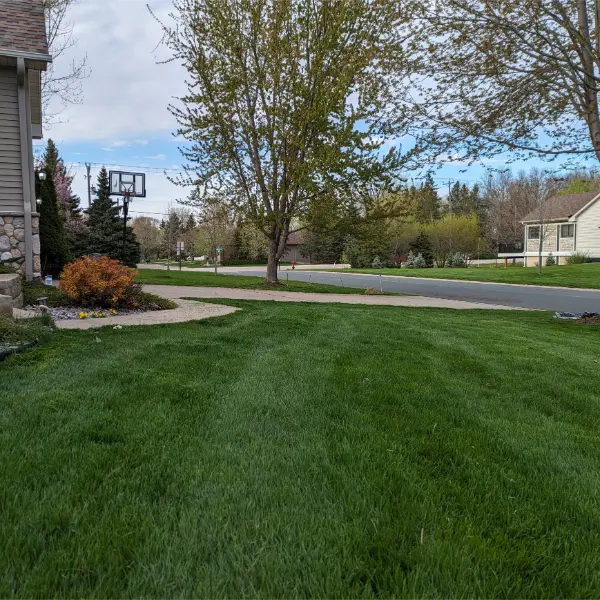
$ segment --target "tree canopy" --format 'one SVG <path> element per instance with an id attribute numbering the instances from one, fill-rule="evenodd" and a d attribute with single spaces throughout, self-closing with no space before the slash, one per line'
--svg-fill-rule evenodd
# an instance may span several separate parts
<path id="1" fill-rule="evenodd" d="M 197 186 L 196 204 L 216 197 L 260 229 L 269 241 L 268 280 L 277 281 L 277 267 L 296 218 L 304 214 L 314 200 L 325 194 L 333 195 L 338 203 L 353 203 L 367 187 L 392 188 L 401 168 L 399 149 L 384 146 L 404 129 L 400 106 L 405 78 L 402 24 L 405 17 L 394 0 L 174 0 L 173 23 L 162 24 L 165 43 L 188 71 L 188 93 L 172 111 L 179 123 L 178 133 L 190 143 L 182 150 L 189 176 L 182 182 Z"/>
<path id="2" fill-rule="evenodd" d="M 567 161 L 592 158 L 600 159 L 600 122 L 597 87 L 600 82 L 600 8 L 598 0 L 450 0 L 440 3 L 423 0 L 415 12 L 414 30 L 418 33 L 411 39 L 419 132 L 416 152 L 427 151 L 438 160 L 447 160 L 451 156 L 472 161 L 510 151 L 513 159 L 535 155 L 550 159 L 561 157 Z"/>

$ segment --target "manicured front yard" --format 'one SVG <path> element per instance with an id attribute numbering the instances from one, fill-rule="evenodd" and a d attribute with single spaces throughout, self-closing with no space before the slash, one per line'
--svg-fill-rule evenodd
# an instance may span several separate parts
<path id="1" fill-rule="evenodd" d="M 363 294 L 365 289 L 295 281 L 286 281 L 286 273 L 280 274 L 280 280 L 285 287 L 263 285 L 264 277 L 217 274 L 210 272 L 190 272 L 175 270 L 169 271 L 154 269 L 139 269 L 137 281 L 143 284 L 151 284 L 219 287 L 253 289 L 295 292 L 334 293 Z"/>
<path id="2" fill-rule="evenodd" d="M 244 310 L 228 317 L 178 325 L 55 333 L 48 345 L 9 359 L 0 369 L 0 566 L 0 597 L 544 597 L 599 597 L 600 589 L 600 329 L 552 320 L 547 313 L 515 313 L 232 302 Z"/>
<path id="3" fill-rule="evenodd" d="M 600 263 L 589 263 L 587 264 L 544 267 L 541 277 L 537 272 L 537 268 L 525 267 L 510 267 L 505 269 L 501 266 L 487 266 L 464 268 L 396 269 L 353 269 L 337 270 L 333 272 L 363 273 L 392 276 L 420 277 L 519 284 L 600 289 Z"/>

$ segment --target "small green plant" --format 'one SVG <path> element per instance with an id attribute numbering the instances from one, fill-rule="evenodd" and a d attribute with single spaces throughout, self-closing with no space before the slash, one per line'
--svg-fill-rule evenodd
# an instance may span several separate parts
<path id="1" fill-rule="evenodd" d="M 21 321 L 16 321 L 4 316 L 0 316 L 0 350 L 4 347 L 20 347 L 32 342 L 45 341 L 52 331 L 54 323 L 49 313 L 38 317 L 28 319 Z"/>
<path id="2" fill-rule="evenodd" d="M 46 306 L 53 307 L 64 307 L 71 306 L 75 303 L 65 292 L 54 286 L 47 286 L 39 281 L 23 281 L 22 287 L 24 298 L 24 304 L 27 306 L 34 306 L 40 304 L 40 298 L 48 298 L 44 302 Z"/>
<path id="3" fill-rule="evenodd" d="M 566 264 L 571 265 L 588 263 L 592 262 L 590 258 L 589 253 L 585 252 L 574 252 L 574 253 L 566 257 Z"/>
<path id="4" fill-rule="evenodd" d="M 545 264 L 545 266 L 549 267 L 552 266 L 556 266 L 556 260 L 552 253 L 549 253 L 549 254 L 546 259 Z"/>

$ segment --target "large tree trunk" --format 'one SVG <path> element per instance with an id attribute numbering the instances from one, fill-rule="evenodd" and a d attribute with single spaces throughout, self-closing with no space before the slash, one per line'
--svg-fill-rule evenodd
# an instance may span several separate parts
<path id="1" fill-rule="evenodd" d="M 279 250 L 278 246 L 275 242 L 271 241 L 269 243 L 266 282 L 270 284 L 279 284 L 278 274 Z"/>

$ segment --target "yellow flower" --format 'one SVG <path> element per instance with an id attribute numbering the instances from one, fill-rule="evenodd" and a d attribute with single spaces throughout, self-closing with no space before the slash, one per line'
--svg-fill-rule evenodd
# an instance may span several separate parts
<path id="1" fill-rule="evenodd" d="M 80 312 L 79 314 L 79 318 L 82 319 L 86 319 L 88 316 L 88 314 L 84 312 Z"/>
<path id="2" fill-rule="evenodd" d="M 110 311 L 109 311 L 111 315 L 116 315 L 117 313 L 118 312 L 114 309 L 110 309 Z"/>

